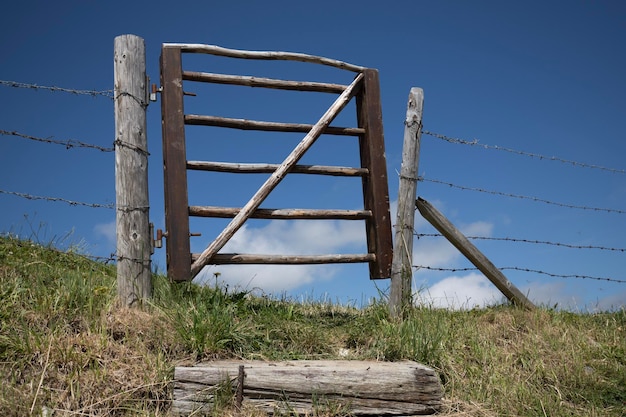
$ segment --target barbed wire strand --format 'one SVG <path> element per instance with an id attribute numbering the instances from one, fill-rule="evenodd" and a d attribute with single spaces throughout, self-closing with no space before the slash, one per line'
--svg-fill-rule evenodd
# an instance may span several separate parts
<path id="1" fill-rule="evenodd" d="M 73 206 L 82 206 L 92 208 L 97 208 L 116 209 L 123 212 L 142 211 L 147 212 L 150 207 L 149 205 L 141 206 L 127 206 L 111 204 L 89 203 L 70 200 L 58 197 L 38 196 L 24 193 L 2 190 L 0 190 L 0 194 L 6 194 L 16 196 L 30 200 L 43 200 L 51 202 L 63 202 Z"/>
<path id="2" fill-rule="evenodd" d="M 472 146 L 476 146 L 487 149 L 497 150 L 534 158 L 541 160 L 546 160 L 559 162 L 572 165 L 576 167 L 580 167 L 601 170 L 613 173 L 622 174 L 626 174 L 626 170 L 622 169 L 617 169 L 565 159 L 553 156 L 547 156 L 535 153 L 508 148 L 495 145 L 482 144 L 481 145 L 477 139 L 470 141 L 462 139 L 450 137 L 442 134 L 431 132 L 426 130 L 422 130 L 422 134 L 437 138 L 453 144 L 460 144 Z"/>
<path id="3" fill-rule="evenodd" d="M 108 257 L 102 256 L 91 255 L 81 254 L 74 253 L 74 255 L 90 260 L 100 262 L 106 265 L 110 263 L 124 260 L 140 264 L 148 264 L 152 262 L 151 259 L 130 258 L 125 256 L 117 255 L 115 253 L 111 253 Z"/>
<path id="4" fill-rule="evenodd" d="M 533 244 L 541 244 L 562 247 L 577 249 L 593 249 L 609 251 L 626 252 L 626 248 L 619 248 L 590 245 L 576 245 L 556 242 L 537 240 L 523 239 L 519 238 L 501 237 L 473 236 L 466 236 L 466 238 L 474 240 L 482 240 L 505 241 L 526 243 Z M 418 239 L 422 237 L 445 237 L 441 234 L 437 233 L 415 233 L 414 234 Z"/>
<path id="5" fill-rule="evenodd" d="M 128 92 L 124 91 L 117 93 L 117 96 L 114 96 L 114 99 L 117 100 L 121 97 L 129 97 L 139 104 L 144 109 L 148 107 L 149 103 L 143 100 Z"/>
<path id="6" fill-rule="evenodd" d="M 72 251 L 64 250 L 51 246 L 46 246 L 46 249 L 49 249 L 63 255 L 70 256 L 76 256 L 85 259 L 99 262 L 105 265 L 112 262 L 123 260 L 125 260 L 137 263 L 146 264 L 152 261 L 148 259 L 134 258 L 119 255 L 112 253 L 108 256 L 104 256 L 90 255 L 76 252 Z M 0 237 L 7 237 L 11 239 L 20 239 L 18 235 L 16 235 L 9 233 L 0 233 Z M 18 241 L 18 245 L 22 246 L 22 243 Z"/>
<path id="7" fill-rule="evenodd" d="M 123 141 L 120 139 L 116 139 L 114 142 L 114 146 L 119 147 L 124 147 L 128 149 L 132 150 L 146 157 L 150 156 L 150 154 L 148 151 L 137 146 Z"/>
<path id="8" fill-rule="evenodd" d="M 66 149 L 77 148 L 86 148 L 95 149 L 104 152 L 112 152 L 116 149 L 113 148 L 103 147 L 71 139 L 67 140 L 55 140 L 50 137 L 46 138 L 37 137 L 13 131 L 0 130 L 0 135 L 10 136 L 14 136 L 43 143 L 63 145 Z"/>
<path id="9" fill-rule="evenodd" d="M 109 204 L 89 203 L 77 201 L 69 200 L 64 198 L 56 197 L 38 196 L 25 193 L 9 191 L 4 190 L 0 190 L 0 194 L 6 194 L 16 196 L 30 200 L 43 200 L 51 202 L 63 202 L 68 204 L 72 206 L 83 206 L 93 208 L 101 208 L 114 209 L 116 204 Z"/>
<path id="10" fill-rule="evenodd" d="M 626 214 L 626 211 L 617 209 L 605 208 L 582 206 L 556 202 L 536 197 L 507 193 L 479 188 L 462 186 L 439 180 L 426 178 L 423 176 L 418 177 L 418 181 L 428 182 L 446 185 L 453 188 L 491 194 L 501 196 L 530 200 L 534 201 L 566 208 L 585 210 L 598 211 L 620 214 Z"/>
<path id="11" fill-rule="evenodd" d="M 540 270 L 512 266 L 510 267 L 499 267 L 500 270 L 512 270 L 535 273 L 550 276 L 550 277 L 563 278 L 589 279 L 593 280 L 606 281 L 618 283 L 626 283 L 626 280 L 616 279 L 615 278 L 599 277 L 576 274 L 571 274 L 565 275 L 552 273 Z M 420 265 L 413 265 L 413 268 L 417 270 L 422 269 L 445 272 L 457 272 L 476 271 L 479 269 L 470 267 L 466 268 L 443 268 Z"/>
<path id="12" fill-rule="evenodd" d="M 17 88 L 26 88 L 38 90 L 46 90 L 54 92 L 62 92 L 69 93 L 77 95 L 100 96 L 106 97 L 110 99 L 114 99 L 114 94 L 113 90 L 80 90 L 60 87 L 54 86 L 44 86 L 36 84 L 32 84 L 5 80 L 0 80 L 0 85 L 2 85 Z"/>

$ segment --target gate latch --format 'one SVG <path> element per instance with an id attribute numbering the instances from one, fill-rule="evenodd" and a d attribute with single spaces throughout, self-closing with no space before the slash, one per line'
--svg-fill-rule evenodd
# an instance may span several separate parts
<path id="1" fill-rule="evenodd" d="M 154 241 L 154 246 L 157 248 L 162 248 L 162 241 L 163 237 L 167 237 L 167 233 L 164 233 L 162 229 L 157 229 L 156 232 L 156 238 Z"/>
<path id="2" fill-rule="evenodd" d="M 167 238 L 168 237 L 168 233 L 163 231 L 162 229 L 156 229 L 156 238 L 152 238 L 152 249 L 157 248 L 162 248 L 163 240 L 163 238 Z M 150 223 L 150 235 L 154 237 L 154 227 L 153 223 Z M 190 233 L 190 237 L 197 237 L 201 236 L 201 233 Z M 152 253 L 154 252 L 153 250 Z"/>

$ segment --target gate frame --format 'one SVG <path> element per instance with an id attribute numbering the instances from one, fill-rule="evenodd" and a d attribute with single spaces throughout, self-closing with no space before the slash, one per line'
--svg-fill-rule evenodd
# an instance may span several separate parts
<path id="1" fill-rule="evenodd" d="M 252 263 L 257 264 L 300 264 L 369 262 L 370 279 L 383 279 L 391 277 L 392 249 L 393 251 L 385 152 L 378 71 L 326 58 L 296 53 L 245 51 L 228 49 L 211 45 L 187 44 L 163 44 L 160 65 L 164 173 L 167 274 L 171 281 L 190 281 L 208 264 Z M 234 227 L 235 218 L 228 227 L 234 228 L 224 242 L 217 244 L 217 249 L 209 247 L 199 257 L 191 254 L 189 220 L 191 209 L 188 204 L 187 169 L 190 169 L 186 154 L 185 137 L 185 124 L 210 124 L 205 121 L 200 123 L 187 121 L 183 109 L 183 80 L 200 81 L 182 69 L 182 52 L 187 53 L 206 53 L 243 59 L 290 60 L 327 65 L 355 72 L 361 79 L 346 103 L 355 97 L 358 129 L 329 127 L 335 112 L 318 134 L 346 134 L 359 136 L 361 168 L 324 167 L 320 167 L 328 175 L 346 175 L 350 169 L 362 177 L 364 208 L 361 218 L 323 213 L 319 210 L 298 210 L 299 214 L 285 214 L 276 218 L 304 218 L 365 219 L 368 255 L 282 256 L 216 254 L 249 217 L 259 217 L 260 213 L 269 209 L 258 209 L 264 198 L 246 206 L 250 212 Z M 334 92 L 339 86 L 332 84 L 297 82 L 211 74 L 223 80 L 230 77 L 230 82 L 222 83 L 296 90 Z M 316 126 L 244 121 L 247 127 L 237 127 L 254 130 L 303 131 L 311 130 L 303 141 L 323 124 L 321 118 Z M 294 161 L 286 161 L 276 170 L 285 169 L 285 175 L 291 172 L 309 173 L 306 166 L 296 165 L 298 158 Z M 233 119 L 209 122 L 214 126 L 232 127 Z M 236 213 L 229 215 L 202 215 L 209 217 L 235 217 Z M 337 168 L 346 172 L 330 174 L 331 168 Z M 204 256 L 204 263 L 197 264 L 198 258 Z"/>

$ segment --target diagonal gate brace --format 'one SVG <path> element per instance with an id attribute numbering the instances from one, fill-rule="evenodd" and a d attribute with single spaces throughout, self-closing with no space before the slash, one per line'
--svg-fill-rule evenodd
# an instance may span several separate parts
<path id="1" fill-rule="evenodd" d="M 208 265 L 213 257 L 230 239 L 267 197 L 270 193 L 296 164 L 330 124 L 362 86 L 361 83 L 364 77 L 361 72 L 337 99 L 290 154 L 269 178 L 212 243 L 205 249 L 191 266 L 191 278 L 196 276 L 204 266 Z"/>

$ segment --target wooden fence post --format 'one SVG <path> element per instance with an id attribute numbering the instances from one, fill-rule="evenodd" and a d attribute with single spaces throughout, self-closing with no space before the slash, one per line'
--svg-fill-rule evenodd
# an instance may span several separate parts
<path id="1" fill-rule="evenodd" d="M 412 258 L 416 192 L 420 145 L 423 105 L 424 96 L 422 88 L 412 88 L 409 95 L 405 123 L 404 138 L 397 207 L 397 218 L 395 228 L 395 238 L 393 254 L 389 309 L 392 317 L 400 318 L 412 303 Z"/>
<path id="2" fill-rule="evenodd" d="M 117 286 L 118 302 L 121 307 L 140 307 L 143 300 L 150 298 L 152 294 L 151 269 L 151 250 L 152 240 L 149 223 L 147 128 L 146 122 L 147 94 L 146 60 L 144 39 L 134 35 L 122 35 L 115 38 L 114 53 L 115 140 L 116 212 L 117 254 Z"/>

